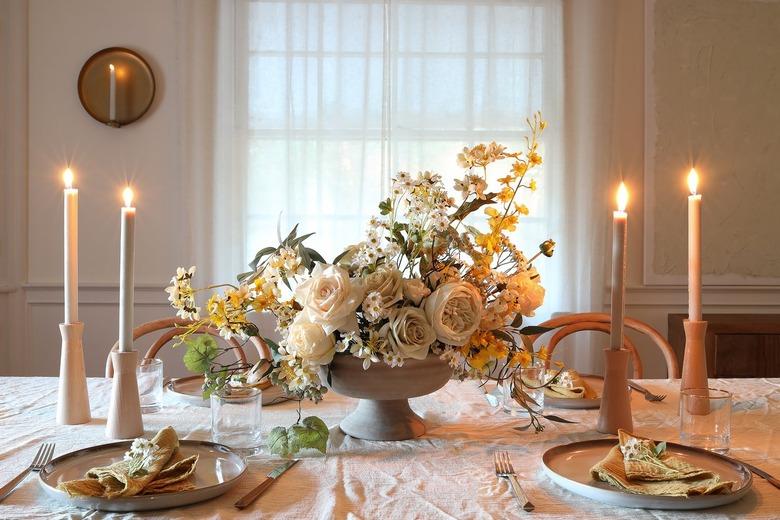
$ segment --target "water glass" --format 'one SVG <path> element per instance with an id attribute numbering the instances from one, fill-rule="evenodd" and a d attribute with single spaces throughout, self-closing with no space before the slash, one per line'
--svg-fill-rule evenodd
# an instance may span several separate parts
<path id="1" fill-rule="evenodd" d="M 729 450 L 731 421 L 732 395 L 727 391 L 709 388 L 702 389 L 689 389 L 681 391 L 680 410 L 680 438 L 682 443 L 725 454 Z"/>
<path id="2" fill-rule="evenodd" d="M 244 455 L 252 455 L 260 450 L 261 441 L 262 391 L 256 388 L 228 388 L 223 391 L 214 393 L 210 396 L 212 428 L 212 435 L 214 442 L 226 445 Z"/>
<path id="3" fill-rule="evenodd" d="M 160 411 L 162 407 L 163 395 L 163 361 L 159 359 L 141 359 L 136 372 L 140 403 L 142 413 L 154 413 Z"/>
<path id="4" fill-rule="evenodd" d="M 504 398 L 503 407 L 505 412 L 514 416 L 529 416 L 528 410 L 521 404 L 521 400 L 536 413 L 542 413 L 544 408 L 544 390 L 542 386 L 546 381 L 546 367 L 542 361 L 536 360 L 533 365 L 526 367 L 520 367 L 509 377 L 503 381 L 503 394 Z M 527 397 L 523 396 L 523 392 Z"/>

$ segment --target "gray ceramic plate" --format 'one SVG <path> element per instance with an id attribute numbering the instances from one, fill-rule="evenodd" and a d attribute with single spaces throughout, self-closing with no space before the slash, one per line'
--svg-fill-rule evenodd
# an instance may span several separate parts
<path id="1" fill-rule="evenodd" d="M 43 489 L 50 496 L 74 506 L 105 511 L 126 512 L 162 509 L 187 505 L 211 499 L 221 495 L 230 490 L 246 472 L 247 466 L 243 459 L 229 448 L 223 445 L 205 441 L 180 440 L 180 450 L 185 457 L 198 454 L 199 458 L 193 478 L 196 488 L 186 491 L 110 499 L 91 497 L 71 498 L 64 492 L 55 488 L 60 482 L 82 478 L 89 469 L 99 466 L 105 466 L 121 460 L 124 454 L 129 448 L 132 441 L 125 441 L 92 447 L 72 452 L 53 459 L 39 474 L 39 479 Z"/>
<path id="2" fill-rule="evenodd" d="M 203 376 L 187 376 L 189 377 L 175 378 L 167 381 L 164 386 L 166 391 L 177 401 L 187 404 L 204 407 L 210 407 L 209 401 L 202 398 L 202 390 Z M 284 394 L 283 390 L 279 387 L 275 386 L 271 386 L 262 390 L 262 402 L 263 406 L 267 406 L 284 402 L 290 400 Z"/>
<path id="3" fill-rule="evenodd" d="M 568 409 L 598 409 L 600 406 L 600 397 L 588 399 L 580 398 L 556 398 L 545 395 L 544 405 L 557 408 Z M 602 392 L 604 380 L 601 376 L 581 374 L 581 376 L 594 391 L 600 396 Z"/>
<path id="4" fill-rule="evenodd" d="M 731 480 L 736 482 L 732 493 L 725 494 L 678 497 L 640 495 L 623 492 L 607 483 L 593 480 L 590 474 L 590 468 L 605 457 L 609 450 L 616 445 L 618 439 L 602 439 L 572 443 L 552 448 L 545 452 L 542 459 L 545 472 L 555 483 L 568 490 L 591 499 L 610 505 L 635 508 L 677 510 L 701 509 L 719 506 L 737 501 L 748 492 L 752 484 L 752 476 L 750 470 L 740 462 L 705 450 L 667 442 L 667 450 L 695 466 L 710 470 L 719 474 L 723 480 Z"/>

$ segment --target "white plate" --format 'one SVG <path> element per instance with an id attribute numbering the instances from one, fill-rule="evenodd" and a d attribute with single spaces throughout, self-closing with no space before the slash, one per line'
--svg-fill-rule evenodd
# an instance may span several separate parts
<path id="1" fill-rule="evenodd" d="M 598 409 L 600 406 L 600 397 L 602 393 L 604 380 L 602 376 L 588 375 L 581 375 L 582 379 L 586 381 L 590 388 L 594 390 L 599 397 L 586 399 L 587 398 L 560 398 L 550 397 L 546 395 L 544 400 L 545 406 L 549 406 L 557 408 L 568 409 Z"/>
<path id="2" fill-rule="evenodd" d="M 736 482 L 732 493 L 683 497 L 641 495 L 624 492 L 604 482 L 594 480 L 590 474 L 590 468 L 605 457 L 610 449 L 617 444 L 617 439 L 601 439 L 573 443 L 552 448 L 546 451 L 542 458 L 544 470 L 555 483 L 568 490 L 591 499 L 607 504 L 625 507 L 651 509 L 682 510 L 703 509 L 727 504 L 737 501 L 748 492 L 752 484 L 752 476 L 750 470 L 740 462 L 705 450 L 667 442 L 667 450 L 691 464 L 718 473 L 723 480 L 731 480 Z"/>
<path id="3" fill-rule="evenodd" d="M 94 497 L 70 498 L 66 492 L 57 489 L 58 484 L 65 481 L 83 478 L 88 470 L 95 467 L 106 466 L 123 459 L 124 453 L 129 450 L 132 441 L 125 441 L 92 447 L 72 452 L 53 459 L 38 475 L 42 487 L 49 496 L 74 506 L 105 511 L 124 512 L 151 510 L 183 506 L 207 500 L 221 495 L 233 488 L 246 471 L 247 467 L 243 459 L 226 446 L 206 441 L 180 440 L 180 452 L 187 457 L 198 453 L 199 459 L 192 477 L 195 489 L 177 492 L 109 499 Z"/>
<path id="4" fill-rule="evenodd" d="M 170 380 L 165 383 L 164 387 L 174 400 L 187 404 L 204 407 L 210 407 L 210 401 L 202 398 L 202 392 L 203 376 L 196 375 L 180 378 L 175 378 Z M 279 386 L 270 386 L 262 389 L 262 395 L 261 397 L 263 406 L 268 406 L 290 400 L 284 395 L 284 391 Z"/>

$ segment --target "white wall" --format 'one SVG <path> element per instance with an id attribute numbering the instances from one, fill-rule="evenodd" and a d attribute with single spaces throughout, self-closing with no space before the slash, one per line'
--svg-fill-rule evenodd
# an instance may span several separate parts
<path id="1" fill-rule="evenodd" d="M 201 142 L 207 142 L 209 121 L 192 110 L 193 88 L 205 89 L 203 82 L 190 82 L 191 69 L 209 58 L 204 50 L 208 31 L 193 33 L 187 14 L 188 0 L 0 0 L 0 77 L 0 119 L 3 123 L 0 180 L 0 313 L 5 323 L 0 329 L 0 375 L 54 375 L 58 372 L 59 336 L 57 325 L 62 319 L 61 169 L 71 160 L 81 201 L 81 319 L 86 322 L 85 343 L 88 375 L 101 375 L 106 354 L 117 335 L 118 218 L 121 186 L 130 179 L 138 194 L 136 323 L 171 314 L 162 290 L 176 266 L 193 263 L 194 251 L 186 206 L 188 196 L 184 187 L 195 158 L 209 161 L 203 147 L 192 147 L 192 131 L 199 131 Z M 634 193 L 642 193 L 644 157 L 644 0 L 614 1 L 616 19 L 614 89 L 610 146 L 604 151 L 622 171 Z M 93 53 L 107 46 L 127 46 L 140 52 L 150 62 L 158 82 L 157 98 L 150 112 L 140 121 L 123 129 L 111 129 L 93 121 L 79 105 L 75 82 L 82 63 Z M 685 286 L 646 286 L 643 282 L 643 200 L 633 197 L 630 219 L 627 314 L 650 323 L 665 334 L 667 314 L 686 310 Z M 705 312 L 780 312 L 779 288 L 707 287 L 704 291 Z M 661 356 L 648 345 L 640 343 L 647 376 L 665 376 Z M 179 353 L 165 357 L 172 366 Z M 604 310 L 608 307 L 608 290 L 604 290 Z M 203 47 L 194 50 L 192 41 Z"/>
<path id="2" fill-rule="evenodd" d="M 645 215 L 653 208 L 646 208 L 643 194 L 645 190 L 644 167 L 645 95 L 644 58 L 645 0 L 622 0 L 617 2 L 616 17 L 614 87 L 613 129 L 611 150 L 604 152 L 613 154 L 615 167 L 621 170 L 634 194 L 630 203 L 628 278 L 626 302 L 626 315 L 648 322 L 659 330 L 663 335 L 667 335 L 667 314 L 687 312 L 687 287 L 683 285 L 671 286 L 646 285 L 643 275 L 645 263 L 653 261 L 644 247 Z M 718 286 L 705 286 L 703 292 L 703 308 L 705 313 L 780 313 L 780 287 Z M 659 353 L 645 340 L 638 345 L 645 365 L 645 375 L 652 377 L 665 377 L 665 366 Z M 757 218 L 778 220 L 778 207 L 753 208 Z M 669 188 L 680 191 L 681 204 L 684 204 L 685 187 L 681 178 L 680 185 Z M 604 309 L 609 309 L 609 292 L 605 287 Z M 679 233 L 686 233 L 684 218 L 679 224 Z M 710 88 L 718 89 L 718 78 L 712 78 Z M 780 244 L 771 242 L 763 245 L 768 248 L 779 248 Z M 703 226 L 713 226 L 718 224 L 705 219 Z M 738 242 L 730 246 L 736 250 L 741 247 Z M 745 201 L 744 207 L 751 207 L 750 201 Z M 686 125 L 682 118 L 679 124 Z"/>
<path id="3" fill-rule="evenodd" d="M 86 323 L 85 342 L 88 375 L 101 375 L 106 353 L 116 339 L 119 219 L 120 195 L 125 182 L 131 182 L 137 194 L 136 264 L 136 323 L 171 314 L 162 290 L 176 266 L 192 262 L 186 191 L 183 124 L 187 119 L 182 93 L 186 88 L 182 64 L 190 59 L 182 45 L 181 3 L 174 0 L 32 0 L 3 2 L 3 47 L 14 61 L 4 61 L 3 83 L 11 90 L 4 93 L 6 117 L 17 116 L 4 126 L 14 132 L 6 141 L 15 151 L 26 150 L 18 157 L 7 158 L 3 174 L 3 200 L 14 208 L 3 213 L 2 277 L 0 283 L 0 312 L 7 317 L 13 307 L 15 319 L 7 326 L 2 347 L 4 358 L 0 373 L 25 375 L 38 374 L 57 374 L 60 336 L 56 325 L 62 321 L 62 170 L 69 161 L 75 173 L 80 201 L 80 319 Z M 149 112 L 136 123 L 115 130 L 97 122 L 84 111 L 78 99 L 76 82 L 81 66 L 95 52 L 109 46 L 124 46 L 138 51 L 150 64 L 156 77 L 157 95 Z"/>

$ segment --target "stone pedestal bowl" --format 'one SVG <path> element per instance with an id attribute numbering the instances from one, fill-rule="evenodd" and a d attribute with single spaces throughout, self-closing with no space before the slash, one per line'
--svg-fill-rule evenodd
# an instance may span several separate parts
<path id="1" fill-rule="evenodd" d="M 363 369 L 362 360 L 353 356 L 337 354 L 329 366 L 331 379 L 328 383 L 328 367 L 322 367 L 321 379 L 332 391 L 346 396 L 360 399 L 357 408 L 341 421 L 340 428 L 346 435 L 367 440 L 404 440 L 419 437 L 426 432 L 425 422 L 410 408 L 408 399 L 429 394 L 443 387 L 452 375 L 452 368 L 438 357 L 430 356 L 423 360 L 406 359 L 403 366 L 394 368 L 382 363 L 374 363 L 367 370 Z"/>

